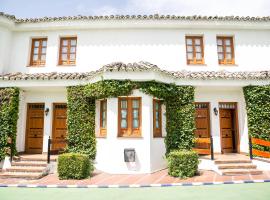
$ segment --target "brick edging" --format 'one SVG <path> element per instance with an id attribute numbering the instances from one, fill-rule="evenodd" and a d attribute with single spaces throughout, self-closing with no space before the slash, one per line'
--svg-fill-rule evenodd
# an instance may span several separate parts
<path id="1" fill-rule="evenodd" d="M 165 184 L 141 184 L 121 185 L 74 185 L 70 185 L 62 184 L 56 185 L 36 184 L 0 184 L 0 188 L 10 187 L 25 188 L 136 188 L 155 187 L 163 187 L 182 186 L 194 186 L 209 185 L 213 185 L 232 184 L 236 184 L 255 183 L 261 183 L 270 182 L 270 178 L 265 180 L 251 180 L 235 181 L 215 182 L 197 182 L 189 183 L 189 182 Z"/>

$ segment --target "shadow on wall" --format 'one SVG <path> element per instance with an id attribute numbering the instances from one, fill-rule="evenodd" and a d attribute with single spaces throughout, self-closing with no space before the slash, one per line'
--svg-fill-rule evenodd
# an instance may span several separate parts
<path id="1" fill-rule="evenodd" d="M 126 166 L 129 171 L 140 171 L 141 169 L 141 164 L 139 159 L 136 153 L 135 156 L 135 162 L 126 162 Z"/>

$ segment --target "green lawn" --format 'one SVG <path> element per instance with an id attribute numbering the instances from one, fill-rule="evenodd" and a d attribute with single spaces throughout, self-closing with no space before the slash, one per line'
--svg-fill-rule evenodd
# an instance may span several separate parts
<path id="1" fill-rule="evenodd" d="M 270 183 L 253 183 L 251 184 L 215 185 L 207 186 L 185 186 L 167 187 L 137 188 L 106 188 L 102 189 L 98 188 L 26 188 L 0 188 L 0 199 L 3 200 L 75 200 L 114 200 L 138 200 L 142 199 L 151 200 L 174 200 L 172 199 L 180 200 L 184 199 L 193 200 L 247 200 L 270 200 Z"/>

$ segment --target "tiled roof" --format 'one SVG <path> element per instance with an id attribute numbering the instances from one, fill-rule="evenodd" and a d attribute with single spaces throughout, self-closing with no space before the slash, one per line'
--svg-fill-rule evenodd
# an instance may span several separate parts
<path id="1" fill-rule="evenodd" d="M 31 74 L 23 73 L 14 73 L 4 74 L 0 75 L 0 79 L 5 81 L 14 80 L 89 80 L 96 76 L 96 75 L 101 74 L 104 72 L 140 72 L 144 71 L 149 72 L 157 72 L 163 75 L 178 79 L 199 80 L 260 80 L 270 80 L 270 71 L 254 71 L 250 72 L 246 71 L 239 72 L 219 71 L 201 71 L 197 72 L 191 71 L 169 71 L 160 69 L 159 67 L 153 64 L 146 62 L 130 63 L 126 64 L 121 62 L 115 62 L 104 66 L 98 70 L 90 72 L 80 73 L 59 73 L 55 72 L 47 73 L 35 73 Z"/>
<path id="2" fill-rule="evenodd" d="M 63 21 L 72 20 L 92 20 L 90 21 L 99 20 L 165 20 L 186 21 L 239 21 L 260 22 L 269 22 L 270 20 L 270 16 L 253 17 L 251 16 L 204 16 L 198 15 L 188 16 L 166 15 L 161 15 L 157 14 L 151 15 L 115 15 L 93 16 L 85 16 L 81 15 L 73 16 L 53 17 L 31 18 L 17 18 L 13 15 L 5 14 L 7 13 L 0 12 L 0 15 L 12 20 L 17 23 L 23 23 L 32 22 L 30 23 L 43 22 Z"/>

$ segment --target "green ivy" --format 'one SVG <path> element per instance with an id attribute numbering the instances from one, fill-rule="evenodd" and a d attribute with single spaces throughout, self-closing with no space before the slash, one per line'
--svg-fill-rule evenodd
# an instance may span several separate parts
<path id="1" fill-rule="evenodd" d="M 16 153 L 16 143 L 17 123 L 18 117 L 19 95 L 19 89 L 17 88 L 0 88 L 0 162 L 7 155 L 10 153 L 8 149 L 14 153 Z M 12 142 L 11 144 L 8 144 L 8 138 L 11 138 Z"/>
<path id="2" fill-rule="evenodd" d="M 246 103 L 246 107 L 248 119 L 248 123 L 249 135 L 254 138 L 264 139 L 262 140 L 270 141 L 270 85 L 265 85 L 267 86 L 250 86 L 244 87 L 244 94 Z M 264 151 L 270 151 L 270 148 L 258 145 L 253 145 L 253 148 L 256 149 Z"/>
<path id="3" fill-rule="evenodd" d="M 84 93 L 84 86 L 71 86 L 73 87 L 68 87 L 67 91 L 68 95 L 67 99 L 68 101 L 67 108 L 68 106 L 67 114 L 68 118 L 67 120 L 68 130 L 68 134 L 67 138 L 68 142 L 67 151 L 72 152 L 85 154 L 89 156 L 89 158 L 94 159 L 96 154 L 96 150 L 95 127 L 95 99 L 86 97 Z"/>
<path id="4" fill-rule="evenodd" d="M 68 87 L 68 146 L 67 150 L 71 152 L 87 153 L 91 159 L 95 158 L 96 151 L 95 128 L 95 99 L 110 98 L 121 96 L 127 96 L 131 94 L 134 89 L 138 89 L 145 93 L 157 98 L 163 99 L 166 106 L 166 127 L 167 135 L 165 139 L 166 149 L 166 154 L 173 150 L 185 149 L 190 150 L 194 145 L 194 131 L 195 127 L 194 116 L 195 109 L 193 104 L 194 100 L 194 87 L 190 86 L 178 86 L 174 84 L 169 84 L 152 81 L 144 82 L 136 82 L 129 80 L 105 80 L 83 86 L 74 86 Z"/>

